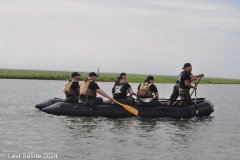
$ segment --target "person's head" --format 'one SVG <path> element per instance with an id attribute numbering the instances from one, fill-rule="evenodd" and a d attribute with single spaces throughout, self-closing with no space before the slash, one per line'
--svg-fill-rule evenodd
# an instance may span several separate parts
<path id="1" fill-rule="evenodd" d="M 71 75 L 72 79 L 75 80 L 79 80 L 79 76 L 82 75 L 77 73 L 79 72 L 73 72 Z"/>
<path id="2" fill-rule="evenodd" d="M 119 76 L 118 79 L 118 83 L 122 83 L 126 82 L 124 78 L 121 76 Z"/>
<path id="3" fill-rule="evenodd" d="M 191 72 L 192 70 L 192 65 L 189 63 L 185 63 L 182 69 L 187 70 L 185 71 Z"/>
<path id="4" fill-rule="evenodd" d="M 122 77 L 120 76 L 118 77 L 117 77 L 115 82 L 117 85 L 120 81 L 121 78 L 122 80 Z"/>
<path id="5" fill-rule="evenodd" d="M 152 76 L 147 76 L 146 80 L 145 81 L 149 83 L 153 83 L 154 81 L 154 77 Z"/>
<path id="6" fill-rule="evenodd" d="M 126 73 L 122 72 L 120 75 L 120 77 L 122 77 L 125 81 L 127 77 Z"/>
<path id="7" fill-rule="evenodd" d="M 96 81 L 96 78 L 99 76 L 94 72 L 90 72 L 89 75 L 89 79 L 94 80 L 92 81 Z"/>
<path id="8" fill-rule="evenodd" d="M 192 70 L 192 65 L 190 63 L 186 63 L 184 64 L 182 69 L 187 70 L 185 71 L 191 72 Z"/>

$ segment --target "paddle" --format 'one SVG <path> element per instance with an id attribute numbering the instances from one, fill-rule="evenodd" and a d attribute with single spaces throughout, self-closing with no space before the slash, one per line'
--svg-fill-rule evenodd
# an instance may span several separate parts
<path id="1" fill-rule="evenodd" d="M 198 114 L 198 107 L 196 103 L 196 89 L 195 92 L 195 103 L 196 115 Z M 195 86 L 197 86 L 196 82 L 195 81 Z"/>
<path id="2" fill-rule="evenodd" d="M 196 81 L 195 84 L 196 87 L 201 79 L 201 77 L 200 77 L 196 85 Z M 192 95 L 195 90 L 196 89 L 194 89 L 191 94 L 190 97 L 192 96 Z"/>
<path id="3" fill-rule="evenodd" d="M 122 106 L 123 108 L 124 106 L 124 109 L 137 116 L 138 114 L 138 110 L 132 107 L 125 104 L 123 104 L 115 100 L 114 101 L 114 102 Z"/>

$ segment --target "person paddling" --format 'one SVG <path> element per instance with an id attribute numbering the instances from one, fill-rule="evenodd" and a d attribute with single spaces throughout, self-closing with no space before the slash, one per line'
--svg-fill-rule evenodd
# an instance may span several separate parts
<path id="1" fill-rule="evenodd" d="M 179 89 L 179 94 L 181 101 L 180 100 L 180 105 L 189 104 L 191 103 L 191 97 L 189 92 L 190 88 L 192 88 L 196 90 L 197 88 L 197 86 L 195 86 L 191 85 L 191 77 L 192 65 L 189 63 L 185 63 L 183 67 L 184 70 L 181 73 L 181 75 L 179 79 L 180 84 Z M 200 75 L 203 76 L 205 75 Z"/>
<path id="2" fill-rule="evenodd" d="M 182 71 L 178 76 L 176 83 L 173 87 L 173 91 L 169 99 L 167 104 L 170 105 L 176 105 L 177 103 L 176 99 L 177 100 L 179 96 L 179 95 L 180 79 L 182 75 Z M 190 72 L 191 81 L 198 79 L 199 77 L 203 77 L 204 75 L 205 74 L 194 75 Z"/>
<path id="3" fill-rule="evenodd" d="M 136 95 L 132 90 L 131 85 L 128 83 L 126 81 L 123 77 L 119 77 L 119 81 L 118 83 L 114 85 L 112 92 L 113 92 L 113 98 L 118 101 L 122 103 L 129 104 L 131 104 L 133 102 L 132 97 L 132 95 Z M 129 98 L 127 95 L 129 92 Z"/>
<path id="4" fill-rule="evenodd" d="M 112 94 L 114 97 L 114 91 L 115 85 L 118 85 L 120 80 L 120 79 L 124 79 L 126 82 L 127 76 L 127 74 L 123 72 L 121 73 L 120 74 L 116 79 L 114 83 L 114 85 L 112 89 Z"/>
<path id="5" fill-rule="evenodd" d="M 107 98 L 111 101 L 115 100 L 114 99 L 108 95 L 102 90 L 101 90 L 96 82 L 95 82 L 98 76 L 95 72 L 91 72 L 90 74 L 89 72 L 89 76 L 87 80 L 82 81 L 80 89 L 80 100 L 84 102 L 82 103 L 85 105 L 96 105 L 97 103 L 97 93 L 98 93 Z"/>

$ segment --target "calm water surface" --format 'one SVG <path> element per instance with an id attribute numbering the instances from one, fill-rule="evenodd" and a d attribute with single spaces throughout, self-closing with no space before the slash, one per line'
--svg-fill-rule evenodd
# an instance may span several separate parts
<path id="1" fill-rule="evenodd" d="M 4 160 L 6 155 L 11 156 L 19 153 L 22 157 L 24 153 L 42 155 L 45 153 L 57 153 L 58 159 L 105 160 L 154 160 L 158 159 L 169 160 L 183 159 L 188 160 L 200 160 L 204 159 L 213 160 L 224 160 L 228 159 L 235 160 L 240 160 L 240 119 L 240 109 L 239 102 L 240 85 L 204 85 L 200 84 L 197 91 L 197 97 L 204 97 L 212 102 L 215 107 L 215 112 L 208 117 L 185 119 L 157 118 L 159 119 L 129 118 L 116 119 L 101 117 L 75 117 L 57 116 L 49 115 L 34 108 L 35 104 L 54 97 L 64 98 L 62 91 L 65 81 L 29 80 L 18 80 L 0 79 L 0 87 L 1 93 L 0 102 L 0 155 Z M 157 84 L 161 98 L 169 98 L 172 91 L 173 84 Z M 99 86 L 105 91 L 110 94 L 113 83 L 102 83 L 98 82 Z M 138 84 L 132 83 L 132 87 L 135 91 Z"/>

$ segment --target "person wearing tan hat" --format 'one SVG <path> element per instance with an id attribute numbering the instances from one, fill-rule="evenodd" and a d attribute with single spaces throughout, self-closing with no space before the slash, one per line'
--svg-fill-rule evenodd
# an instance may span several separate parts
<path id="1" fill-rule="evenodd" d="M 78 72 L 74 72 L 71 74 L 72 80 L 69 80 L 69 81 L 65 86 L 63 90 L 64 94 L 65 92 L 66 98 L 66 102 L 77 103 L 79 100 L 79 93 L 80 89 L 79 82 L 78 82 L 80 74 L 76 73 Z"/>
<path id="2" fill-rule="evenodd" d="M 85 105 L 96 105 L 98 103 L 97 100 L 97 93 L 98 93 L 103 96 L 107 98 L 112 101 L 113 101 L 113 98 L 108 95 L 102 90 L 101 90 L 96 82 L 95 82 L 98 76 L 95 72 L 91 72 L 90 74 L 89 72 L 89 76 L 87 80 L 82 81 L 80 89 L 80 99 L 83 103 Z"/>
<path id="3" fill-rule="evenodd" d="M 190 88 L 192 88 L 196 90 L 197 88 L 197 86 L 195 86 L 191 85 L 191 81 L 197 78 L 197 76 L 193 77 L 191 73 L 192 69 L 192 65 L 189 63 L 185 63 L 182 69 L 184 69 L 181 73 L 179 77 L 179 94 L 181 101 L 180 100 L 180 105 L 189 104 L 191 103 L 191 97 L 189 92 Z M 201 74 L 200 73 L 199 77 L 203 77 L 205 75 Z"/>

